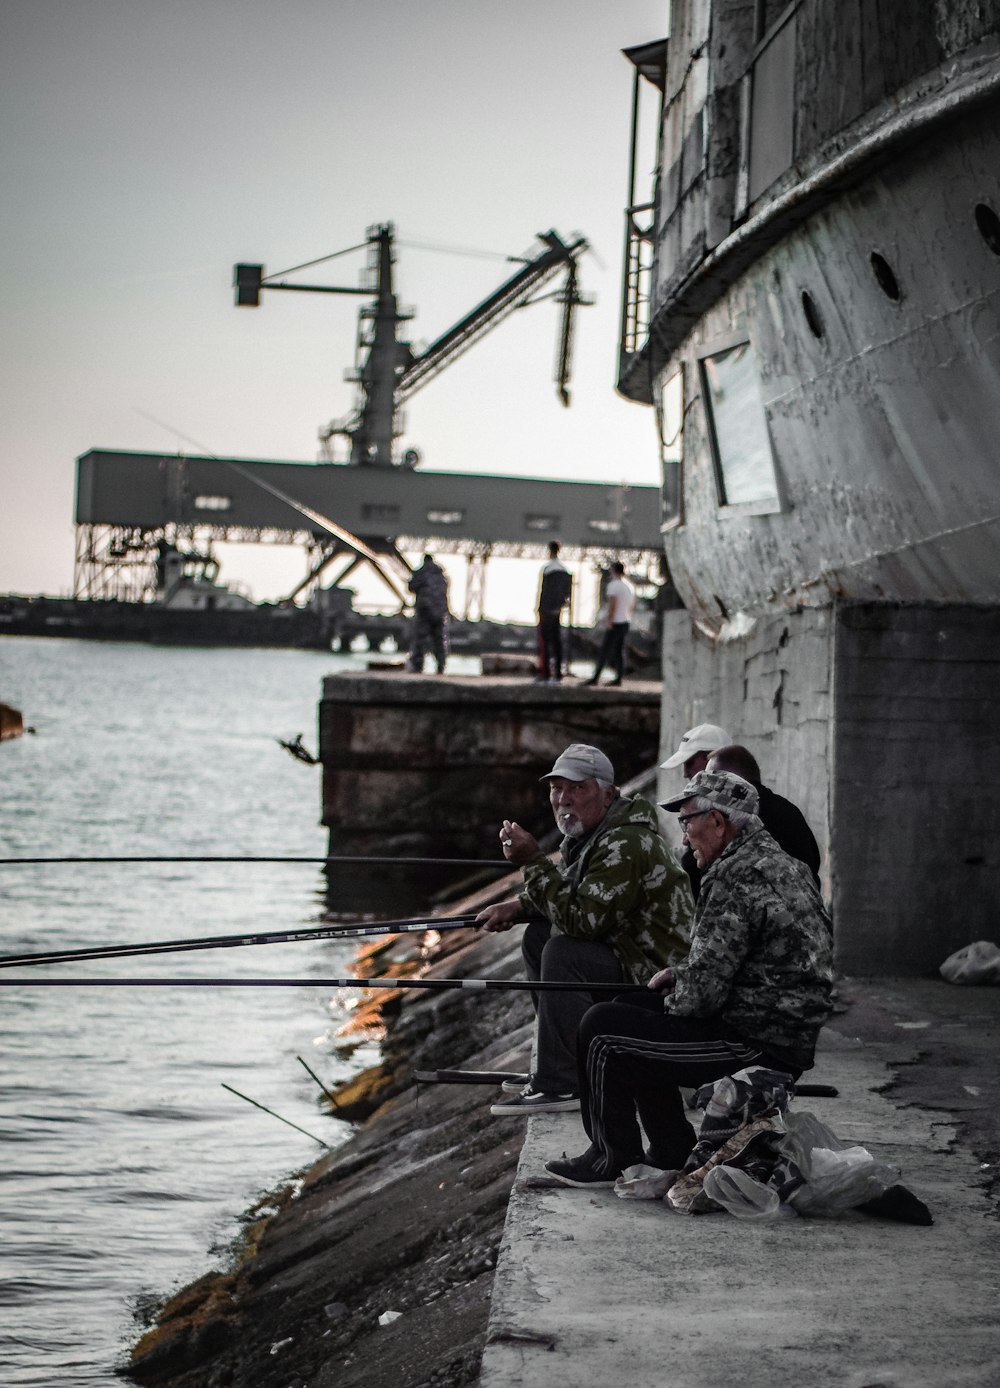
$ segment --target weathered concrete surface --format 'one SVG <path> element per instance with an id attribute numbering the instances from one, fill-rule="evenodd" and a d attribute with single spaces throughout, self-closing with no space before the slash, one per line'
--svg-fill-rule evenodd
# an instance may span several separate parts
<path id="1" fill-rule="evenodd" d="M 682 611 L 665 614 L 661 760 L 674 751 L 684 730 L 700 722 L 719 723 L 758 757 L 764 782 L 802 807 L 821 847 L 823 888 L 834 918 L 838 969 L 851 974 L 927 976 L 958 947 L 995 935 L 1000 892 L 1000 806 L 992 790 L 1000 778 L 1000 609 L 953 604 L 844 603 L 829 608 L 761 615 L 729 640 L 713 640 Z M 660 773 L 660 799 L 681 788 L 680 769 Z"/>
<path id="2" fill-rule="evenodd" d="M 722 1214 L 691 1217 L 669 1213 L 660 1202 L 622 1202 L 610 1191 L 586 1192 L 545 1182 L 543 1160 L 587 1145 L 576 1115 L 539 1116 L 531 1120 L 511 1200 L 495 1284 L 480 1388 L 578 1388 L 582 1384 L 628 1383 L 630 1388 L 770 1388 L 774 1383 L 870 1388 L 994 1388 L 1000 1344 L 996 1313 L 1000 1276 L 1000 1226 L 993 1184 L 999 1155 L 998 990 L 950 988 L 942 983 L 849 984 L 855 1003 L 826 1030 L 814 1078 L 838 1086 L 839 1099 L 799 1099 L 845 1140 L 855 1141 L 902 1167 L 903 1182 L 928 1203 L 937 1222 L 930 1228 L 891 1223 L 855 1213 L 832 1220 L 789 1218 L 754 1224 Z M 906 1078 L 898 1090 L 891 1076 L 897 1069 Z"/>
<path id="3" fill-rule="evenodd" d="M 659 742 L 660 682 L 627 679 L 620 688 L 587 688 L 571 680 L 537 684 L 524 678 L 399 675 L 381 676 L 368 672 L 345 672 L 326 678 L 320 708 L 320 757 L 323 763 L 323 823 L 330 828 L 330 853 L 496 858 L 498 821 L 505 816 L 519 820 L 536 833 L 552 828 L 547 796 L 538 779 L 570 741 L 598 744 L 610 756 L 620 783 L 654 763 Z"/>

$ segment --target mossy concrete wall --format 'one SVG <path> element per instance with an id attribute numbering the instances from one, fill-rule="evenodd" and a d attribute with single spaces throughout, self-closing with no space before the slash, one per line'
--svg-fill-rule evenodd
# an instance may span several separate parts
<path id="1" fill-rule="evenodd" d="M 619 688 L 588 688 L 571 682 L 541 684 L 510 677 L 467 677 L 346 672 L 326 678 L 320 710 L 320 757 L 323 764 L 323 822 L 330 830 L 330 853 L 497 858 L 497 831 L 503 818 L 516 819 L 538 835 L 553 828 L 546 790 L 539 780 L 566 745 L 577 740 L 597 745 L 612 759 L 619 784 L 655 764 L 659 749 L 660 684 L 632 681 Z"/>

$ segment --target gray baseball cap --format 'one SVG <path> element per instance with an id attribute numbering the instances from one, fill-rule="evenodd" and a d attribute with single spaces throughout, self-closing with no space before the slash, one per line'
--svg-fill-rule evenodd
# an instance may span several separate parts
<path id="1" fill-rule="evenodd" d="M 670 769 L 682 765 L 699 751 L 712 752 L 730 744 L 732 740 L 729 733 L 719 726 L 705 723 L 691 728 L 683 734 L 677 750 L 661 764 L 661 768 Z"/>
<path id="2" fill-rule="evenodd" d="M 566 748 L 556 760 L 550 772 L 539 779 L 544 781 L 554 777 L 581 782 L 592 778 L 614 785 L 614 769 L 608 757 L 596 747 L 587 744 L 573 743 Z"/>
<path id="3" fill-rule="evenodd" d="M 678 811 L 687 800 L 698 797 L 708 801 L 724 814 L 734 810 L 757 815 L 759 802 L 756 789 L 748 782 L 733 773 L 703 771 L 696 774 L 679 793 L 661 804 L 662 808 L 674 812 Z"/>

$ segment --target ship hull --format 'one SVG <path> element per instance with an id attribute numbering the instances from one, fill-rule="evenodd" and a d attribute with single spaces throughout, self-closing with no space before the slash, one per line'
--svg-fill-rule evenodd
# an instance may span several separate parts
<path id="1" fill-rule="evenodd" d="M 992 105 L 964 117 L 843 193 L 766 251 L 706 312 L 660 373 L 661 386 L 680 367 L 685 373 L 686 398 L 680 518 L 664 535 L 672 578 L 696 620 L 718 632 L 734 614 L 837 600 L 998 603 L 1000 594 L 1000 244 L 991 245 L 980 225 L 1000 203 L 1000 109 Z M 777 496 L 771 511 L 720 504 L 715 446 L 705 411 L 692 405 L 700 388 L 699 364 L 716 344 L 736 338 L 750 341 L 774 460 Z M 873 253 L 890 267 L 899 293 L 892 299 L 872 269 Z"/>

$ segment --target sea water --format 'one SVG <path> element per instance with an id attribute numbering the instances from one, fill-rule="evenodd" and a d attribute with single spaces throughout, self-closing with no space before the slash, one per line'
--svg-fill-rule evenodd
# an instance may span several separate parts
<path id="1" fill-rule="evenodd" d="M 4 1385 L 112 1385 L 149 1307 L 209 1268 L 223 1266 L 247 1207 L 310 1163 L 349 1134 L 346 1125 L 327 1116 L 300 1056 L 328 1086 L 375 1060 L 371 1046 L 346 1056 L 334 1044 L 351 994 L 303 983 L 295 988 L 0 986 L 0 1036 L 4 1069 L 0 1106 L 0 1379 Z M 0 858 L 189 855 L 322 857 L 328 848 L 320 820 L 320 769 L 292 758 L 277 742 L 299 734 L 314 751 L 322 677 L 361 658 L 299 651 L 195 649 L 0 636 L 0 700 L 19 708 L 35 733 L 0 745 Z M 0 953 L 300 928 L 324 919 L 324 881 L 319 864 L 58 864 L 0 865 Z M 312 941 L 35 968 L 30 977 L 339 977 L 349 973 L 354 944 Z M 301 1133 L 225 1090 L 223 1082 L 305 1130 Z"/>

